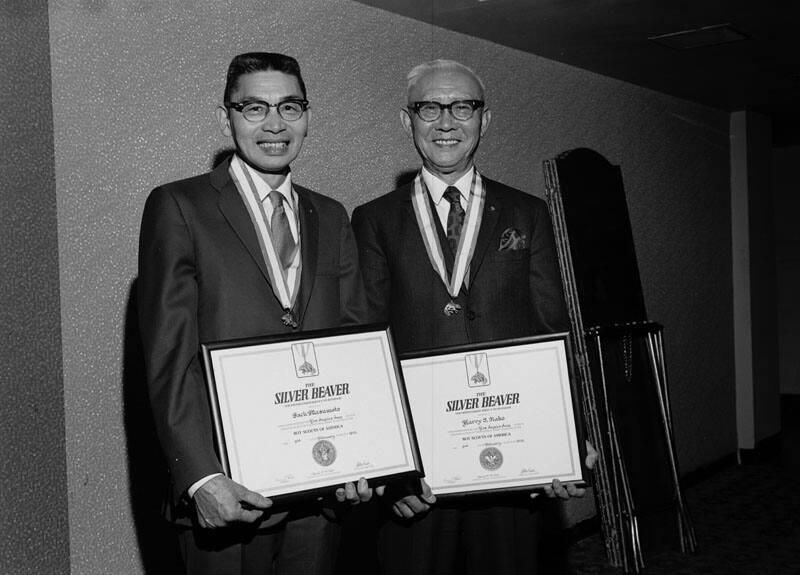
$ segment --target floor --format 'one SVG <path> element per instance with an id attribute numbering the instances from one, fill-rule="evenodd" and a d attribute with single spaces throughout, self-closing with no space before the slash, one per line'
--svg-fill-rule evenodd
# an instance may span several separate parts
<path id="1" fill-rule="evenodd" d="M 715 575 L 800 575 L 800 493 L 796 487 L 800 466 L 800 401 L 784 401 L 782 423 L 783 430 L 773 453 L 756 462 L 726 467 L 703 480 L 685 488 L 684 495 L 694 525 L 698 546 L 695 554 L 685 555 L 677 551 L 666 551 L 650 556 L 645 555 L 645 567 L 641 572 L 646 575 Z M 606 560 L 599 532 L 570 545 L 565 565 L 560 568 L 561 573 L 572 575 L 620 575 L 623 569 L 611 567 Z"/>

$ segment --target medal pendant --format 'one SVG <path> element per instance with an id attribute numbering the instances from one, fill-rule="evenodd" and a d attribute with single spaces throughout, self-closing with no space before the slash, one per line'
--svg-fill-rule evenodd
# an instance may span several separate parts
<path id="1" fill-rule="evenodd" d="M 452 316 L 458 313 L 461 309 L 461 305 L 456 303 L 451 300 L 444 307 L 443 311 L 445 316 Z"/>
<path id="2" fill-rule="evenodd" d="M 298 325 L 291 311 L 287 310 L 285 314 L 281 318 L 284 325 L 289 326 L 297 329 Z"/>

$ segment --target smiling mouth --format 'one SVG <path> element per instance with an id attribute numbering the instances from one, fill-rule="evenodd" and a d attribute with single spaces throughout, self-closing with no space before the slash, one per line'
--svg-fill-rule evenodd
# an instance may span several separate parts
<path id="1" fill-rule="evenodd" d="M 279 141 L 277 142 L 259 142 L 258 144 L 259 148 L 267 152 L 267 153 L 276 154 L 284 153 L 288 148 L 288 142 L 284 141 Z"/>
<path id="2" fill-rule="evenodd" d="M 434 138 L 433 143 L 440 146 L 447 146 L 445 147 L 453 146 L 457 145 L 460 141 L 461 140 L 453 139 L 435 139 Z"/>

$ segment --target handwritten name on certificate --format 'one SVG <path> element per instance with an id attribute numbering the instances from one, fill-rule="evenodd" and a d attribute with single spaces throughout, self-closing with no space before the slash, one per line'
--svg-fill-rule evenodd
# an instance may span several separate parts
<path id="1" fill-rule="evenodd" d="M 548 339 L 528 338 L 528 343 L 498 342 L 498 347 L 474 347 L 452 353 L 442 350 L 433 355 L 401 360 L 403 371 L 428 483 L 435 494 L 452 494 L 540 487 L 557 478 L 563 481 L 582 481 L 581 451 L 575 415 L 577 406 L 569 377 L 568 358 L 565 337 Z"/>

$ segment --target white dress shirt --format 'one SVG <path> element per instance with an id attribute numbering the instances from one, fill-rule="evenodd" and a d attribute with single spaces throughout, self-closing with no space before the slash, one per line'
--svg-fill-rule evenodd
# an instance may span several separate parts
<path id="1" fill-rule="evenodd" d="M 444 230 L 447 231 L 447 222 L 450 206 L 449 201 L 443 198 L 444 192 L 449 185 L 423 167 L 422 170 L 422 178 L 436 207 L 437 214 Z M 458 189 L 461 195 L 460 200 L 461 207 L 466 211 L 468 204 L 473 175 L 475 171 L 474 165 L 467 172 L 452 185 Z"/>
<path id="2" fill-rule="evenodd" d="M 297 215 L 298 203 L 297 195 L 291 184 L 291 173 L 290 171 L 279 187 L 274 189 L 284 197 L 284 207 L 293 237 L 298 247 L 292 262 L 287 270 L 287 282 L 291 298 L 294 294 L 292 292 L 295 286 L 295 280 L 299 270 L 301 261 L 300 248 L 301 241 Z M 274 209 L 267 196 L 273 190 L 258 174 L 255 170 L 245 163 L 241 162 L 245 169 L 249 171 L 266 214 L 265 226 L 269 227 Z M 260 214 L 259 209 L 254 212 Z M 263 239 L 268 242 L 268 237 Z"/>

